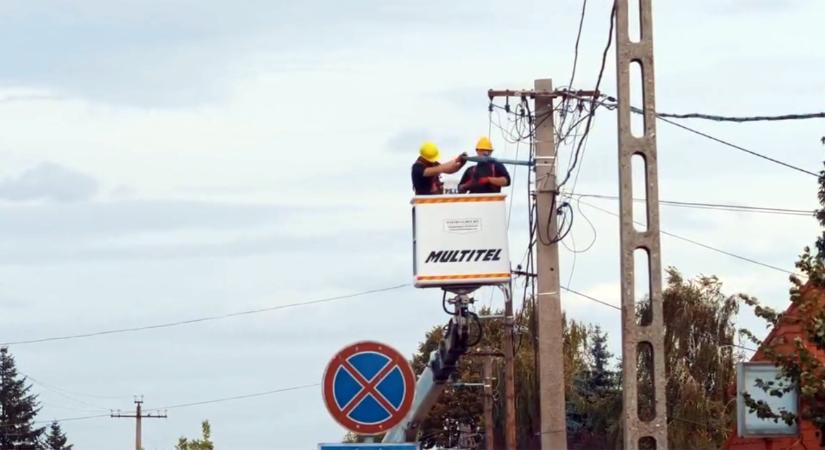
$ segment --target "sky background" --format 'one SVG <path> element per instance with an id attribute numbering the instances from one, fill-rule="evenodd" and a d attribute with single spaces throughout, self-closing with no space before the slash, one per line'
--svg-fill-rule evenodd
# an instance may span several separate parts
<path id="1" fill-rule="evenodd" d="M 306 301 L 411 283 L 409 168 L 423 139 L 433 139 L 447 156 L 472 149 L 476 139 L 490 128 L 486 94 L 488 88 L 531 88 L 535 78 L 552 78 L 557 86 L 568 84 L 581 5 L 580 1 L 278 1 L 142 0 L 65 2 L 5 0 L 0 8 L 0 264 L 0 343 L 155 324 Z M 362 339 L 382 340 L 411 356 L 429 328 L 446 322 L 438 291 L 406 287 L 380 294 L 178 327 L 61 341 L 10 345 L 21 372 L 30 377 L 42 403 L 41 420 L 107 415 L 110 409 L 132 410 L 132 395 L 143 394 L 147 409 L 319 383 L 327 360 L 344 345 Z M 654 16 L 657 110 L 745 115 L 822 111 L 825 95 L 822 18 L 825 4 L 811 0 L 699 0 L 691 2 L 655 2 Z M 817 208 L 816 179 L 658 123 L 660 194 L 661 199 L 807 209 Z M 171 449 L 180 435 L 197 436 L 201 419 L 211 420 L 217 449 L 304 449 L 341 438 L 344 431 L 327 415 L 318 386 L 266 396 L 168 410 L 169 418 L 144 423 L 145 450 Z M 661 207 L 661 229 L 788 270 L 819 231 L 813 218 Z M 617 305 L 619 301 L 618 221 L 583 203 L 567 246 L 591 250 L 575 255 L 562 248 L 562 284 Z M 663 266 L 675 266 L 687 277 L 718 274 L 727 293 L 746 292 L 779 309 L 788 305 L 787 274 L 662 236 Z M 689 122 L 691 126 L 817 173 L 822 166 L 824 122 L 810 121 L 748 124 Z M 617 194 L 616 113 L 599 110 L 585 154 L 577 193 Z M 77 450 L 129 449 L 134 443 L 134 421 L 101 417 L 62 423 Z M 588 2 L 575 88 L 593 88 L 607 34 L 610 1 Z M 600 325 L 610 333 L 613 352 L 620 349 L 619 312 L 564 292 L 561 303 L 570 318 Z M 520 258 L 526 245 L 526 171 L 516 168 L 510 254 Z M 492 128 L 497 157 L 525 157 L 526 147 L 509 144 Z M 614 53 L 610 51 L 602 91 L 615 94 Z M 502 306 L 502 297 L 486 288 L 476 295 L 482 305 Z M 764 334 L 764 326 L 743 308 L 738 323 Z M 585 202 L 617 212 L 617 202 L 590 198 Z M 571 148 L 561 147 L 565 162 Z"/>

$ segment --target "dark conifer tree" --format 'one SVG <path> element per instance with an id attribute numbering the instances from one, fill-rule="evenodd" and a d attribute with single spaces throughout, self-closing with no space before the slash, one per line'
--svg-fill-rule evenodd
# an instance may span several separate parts
<path id="1" fill-rule="evenodd" d="M 607 333 L 602 331 L 598 325 L 593 328 L 591 336 L 592 343 L 590 349 L 592 359 L 592 363 L 588 382 L 588 390 L 600 396 L 617 389 L 615 372 L 609 369 L 613 355 L 607 349 Z"/>
<path id="2" fill-rule="evenodd" d="M 57 421 L 53 421 L 50 426 L 46 439 L 45 450 L 73 450 L 73 445 L 69 445 L 67 438 Z"/>
<path id="3" fill-rule="evenodd" d="M 35 394 L 30 393 L 32 385 L 26 385 L 26 378 L 20 377 L 16 369 L 14 359 L 4 346 L 0 351 L 0 449 L 7 450 L 41 450 L 39 442 L 44 430 L 35 426 L 34 419 L 40 408 Z"/>

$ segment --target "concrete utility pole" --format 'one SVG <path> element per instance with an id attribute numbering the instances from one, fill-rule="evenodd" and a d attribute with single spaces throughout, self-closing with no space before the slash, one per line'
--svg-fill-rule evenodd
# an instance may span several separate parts
<path id="1" fill-rule="evenodd" d="M 142 396 L 135 398 L 134 402 L 136 405 L 136 410 L 135 414 L 110 413 L 111 418 L 132 418 L 136 419 L 136 427 L 135 450 L 142 450 L 142 418 L 167 418 L 167 414 L 142 414 L 142 405 L 143 401 Z"/>
<path id="2" fill-rule="evenodd" d="M 556 150 L 552 97 L 536 95 L 535 100 L 535 154 L 537 225 L 537 300 L 539 379 L 541 450 L 563 450 L 567 449 L 563 355 L 563 340 L 560 297 L 559 260 L 557 236 L 556 203 L 557 193 L 555 168 Z M 552 91 L 552 81 L 548 79 L 535 80 L 535 91 Z"/>
<path id="3" fill-rule="evenodd" d="M 515 391 L 514 330 L 515 325 L 514 320 L 512 301 L 512 290 L 510 286 L 502 284 L 501 288 L 505 293 L 505 329 L 503 347 L 505 370 L 505 450 L 516 450 L 516 444 Z"/>
<path id="4" fill-rule="evenodd" d="M 492 357 L 487 357 L 484 361 L 483 371 L 484 393 L 484 413 L 486 450 L 494 450 L 494 435 L 493 412 L 493 397 L 492 384 L 493 362 Z"/>
<path id="5" fill-rule="evenodd" d="M 598 91 L 553 91 L 551 79 L 535 79 L 534 90 L 488 90 L 490 101 L 496 97 L 530 98 L 535 100 L 535 157 L 537 222 L 538 244 L 536 272 L 538 293 L 537 298 L 539 383 L 540 412 L 541 416 L 540 430 L 542 450 L 566 450 L 566 420 L 564 386 L 563 340 L 560 299 L 559 263 L 557 241 L 556 201 L 557 193 L 555 168 L 556 146 L 552 99 L 556 97 L 574 96 L 578 98 L 584 96 L 598 97 Z M 506 439 L 508 450 L 513 448 L 515 437 L 514 433 L 511 441 Z M 505 306 L 506 316 L 512 317 L 512 306 Z M 508 410 L 507 417 L 515 417 L 514 409 L 512 415 Z"/>
<path id="6" fill-rule="evenodd" d="M 658 450 L 667 450 L 667 433 L 664 354 L 664 334 L 661 268 L 655 102 L 651 0 L 638 0 L 640 23 L 628 24 L 628 0 L 616 0 L 616 58 L 618 101 L 618 132 L 619 160 L 622 327 L 624 450 L 636 450 L 644 440 L 646 448 L 652 445 Z M 648 293 L 652 313 L 650 323 L 638 323 L 636 316 L 635 272 L 634 252 L 641 250 L 647 255 Z M 646 230 L 640 231 L 634 226 L 632 165 L 631 158 L 637 154 L 643 160 L 645 179 L 636 181 L 645 185 L 646 201 Z M 643 380 L 654 393 L 653 417 L 640 418 L 639 411 L 637 360 L 640 353 L 653 361 L 652 380 Z M 638 137 L 633 136 L 631 126 L 631 102 L 630 65 L 638 63 L 641 72 L 642 86 L 633 86 L 634 91 L 641 90 L 643 100 L 644 134 Z M 630 41 L 629 26 L 639 27 L 639 42 Z"/>

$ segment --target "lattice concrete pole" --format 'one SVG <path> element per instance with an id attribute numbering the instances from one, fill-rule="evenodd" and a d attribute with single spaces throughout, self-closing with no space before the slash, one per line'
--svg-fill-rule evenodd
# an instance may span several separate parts
<path id="1" fill-rule="evenodd" d="M 616 0 L 616 22 L 618 106 L 619 180 L 620 186 L 621 286 L 622 308 L 623 392 L 624 449 L 637 450 L 641 440 L 655 440 L 655 449 L 660 450 L 667 449 L 667 433 L 664 354 L 664 329 L 662 309 L 662 292 L 656 136 L 654 67 L 653 60 L 651 0 L 632 0 L 638 2 L 640 23 L 628 24 L 628 0 Z M 639 415 L 638 404 L 637 361 L 640 343 L 652 351 L 653 371 L 652 376 L 655 412 L 644 422 Z M 652 311 L 650 322 L 642 326 L 636 319 L 635 270 L 634 259 L 635 250 L 643 250 L 648 258 L 649 297 Z M 644 162 L 645 180 L 636 180 L 645 183 L 647 230 L 639 231 L 634 225 L 633 208 L 632 159 L 633 155 L 640 155 Z M 631 128 L 631 107 L 630 64 L 640 64 L 642 86 L 633 86 L 633 90 L 642 89 L 644 116 L 644 134 L 639 137 L 633 136 Z M 640 27 L 639 42 L 631 42 L 629 34 L 629 26 Z"/>
<path id="2" fill-rule="evenodd" d="M 566 450 L 566 425 L 564 384 L 563 339 L 560 298 L 559 259 L 558 243 L 554 241 L 557 228 L 555 209 L 557 193 L 555 167 L 556 149 L 552 97 L 537 95 L 535 99 L 536 129 L 535 149 L 536 167 L 537 234 L 537 302 L 540 418 L 541 450 Z M 552 80 L 540 78 L 534 85 L 536 91 L 552 91 Z"/>

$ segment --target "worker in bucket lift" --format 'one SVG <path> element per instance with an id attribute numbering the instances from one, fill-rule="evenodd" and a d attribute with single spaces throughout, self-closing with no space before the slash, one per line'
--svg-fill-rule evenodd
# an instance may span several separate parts
<path id="1" fill-rule="evenodd" d="M 432 142 L 428 141 L 422 144 L 419 151 L 419 157 L 412 166 L 412 184 L 416 195 L 436 195 L 443 194 L 443 185 L 440 179 L 441 173 L 451 174 L 456 172 L 461 169 L 466 162 L 462 155 L 442 164 L 438 162 L 440 155 L 438 147 Z"/>
<path id="2" fill-rule="evenodd" d="M 479 162 L 474 166 L 467 169 L 462 176 L 458 189 L 462 193 L 500 193 L 502 187 L 510 186 L 511 180 L 510 176 L 505 166 L 497 161 L 490 161 L 486 162 Z M 478 140 L 476 147 L 476 152 L 479 157 L 490 157 L 493 151 L 492 143 L 488 137 L 484 136 Z"/>

